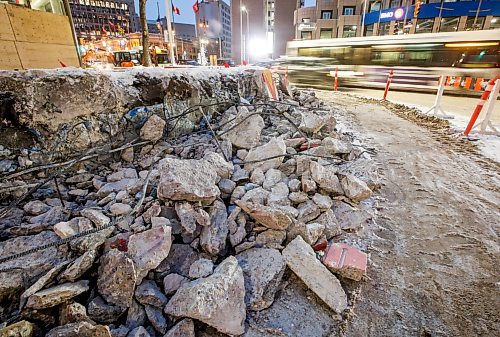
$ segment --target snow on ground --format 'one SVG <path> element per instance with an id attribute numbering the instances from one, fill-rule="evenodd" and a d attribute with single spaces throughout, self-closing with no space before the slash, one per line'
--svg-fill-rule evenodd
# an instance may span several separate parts
<path id="1" fill-rule="evenodd" d="M 497 162 L 500 163 L 500 134 L 483 134 L 479 133 L 479 127 L 470 132 L 469 137 L 470 140 L 475 142 L 483 155 L 488 158 Z M 454 114 L 450 111 L 446 111 L 446 114 L 453 116 L 454 118 L 448 120 L 453 131 L 457 137 L 465 137 L 463 133 L 468 123 L 470 118 Z M 402 104 L 414 108 L 424 114 L 430 110 L 430 106 L 426 106 L 408 103 L 408 102 L 391 99 L 391 103 Z M 488 106 L 485 105 L 481 114 L 478 118 L 476 122 L 477 123 L 483 120 L 485 111 Z M 493 126 L 498 130 L 500 130 L 500 123 L 493 123 Z M 364 97 L 363 95 L 354 93 L 353 96 Z M 488 126 L 487 131 L 493 131 Z M 500 104 L 497 100 L 496 104 Z"/>

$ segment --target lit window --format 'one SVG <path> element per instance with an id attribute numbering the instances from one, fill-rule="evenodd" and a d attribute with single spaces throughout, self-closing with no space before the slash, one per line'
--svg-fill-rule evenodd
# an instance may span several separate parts
<path id="1" fill-rule="evenodd" d="M 323 10 L 325 11 L 321 11 L 321 19 L 326 20 L 332 19 L 333 11 L 329 10 Z"/>
<path id="2" fill-rule="evenodd" d="M 356 36 L 357 26 L 353 25 L 345 25 L 343 28 L 343 33 L 342 37 L 345 38 L 355 37 Z"/>
<path id="3" fill-rule="evenodd" d="M 458 27 L 459 19 L 459 17 L 448 17 L 444 18 L 441 18 L 441 22 L 439 30 L 441 32 L 452 32 L 457 31 Z"/>
<path id="4" fill-rule="evenodd" d="M 351 6 L 344 6 L 343 9 L 343 15 L 350 16 L 355 15 L 355 7 Z"/>
<path id="5" fill-rule="evenodd" d="M 332 37 L 333 30 L 331 29 L 321 29 L 320 32 L 320 39 L 331 39 Z"/>

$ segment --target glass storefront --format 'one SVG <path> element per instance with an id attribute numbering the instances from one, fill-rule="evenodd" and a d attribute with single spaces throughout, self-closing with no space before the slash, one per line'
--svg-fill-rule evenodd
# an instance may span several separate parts
<path id="1" fill-rule="evenodd" d="M 433 28 L 434 22 L 434 18 L 430 18 L 428 19 L 417 19 L 416 30 L 415 28 L 415 33 L 431 33 Z"/>
<path id="2" fill-rule="evenodd" d="M 468 17 L 466 22 L 465 31 L 476 30 L 482 30 L 484 26 L 485 18 L 486 17 L 477 17 L 477 19 L 474 17 Z"/>
<path id="3" fill-rule="evenodd" d="M 345 38 L 355 37 L 356 35 L 357 30 L 357 26 L 353 25 L 345 25 L 343 28 L 343 33 L 342 37 Z"/>
<path id="4" fill-rule="evenodd" d="M 321 29 L 320 32 L 320 39 L 331 39 L 332 37 L 333 29 Z"/>
<path id="5" fill-rule="evenodd" d="M 379 26 L 378 32 L 378 36 L 389 35 L 390 27 L 390 22 L 383 22 L 385 23 L 380 23 Z"/>
<path id="6" fill-rule="evenodd" d="M 458 25 L 460 17 L 448 17 L 444 18 L 441 18 L 440 23 L 439 32 L 454 32 L 458 30 Z"/>

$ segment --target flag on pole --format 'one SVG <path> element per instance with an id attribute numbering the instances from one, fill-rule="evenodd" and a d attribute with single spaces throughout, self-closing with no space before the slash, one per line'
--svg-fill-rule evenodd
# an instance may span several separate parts
<path id="1" fill-rule="evenodd" d="M 109 20 L 108 19 L 108 23 L 109 25 L 111 30 L 114 31 L 116 30 L 116 28 L 114 24 Z"/>
<path id="2" fill-rule="evenodd" d="M 172 2 L 172 10 L 173 14 L 181 15 L 180 14 L 180 9 L 174 5 L 173 0 Z"/>
<path id="3" fill-rule="evenodd" d="M 198 13 L 199 9 L 199 4 L 198 0 L 196 2 L 192 7 L 195 14 Z"/>
<path id="4" fill-rule="evenodd" d="M 107 36 L 108 33 L 105 28 L 104 23 L 102 25 L 102 31 L 103 35 Z"/>

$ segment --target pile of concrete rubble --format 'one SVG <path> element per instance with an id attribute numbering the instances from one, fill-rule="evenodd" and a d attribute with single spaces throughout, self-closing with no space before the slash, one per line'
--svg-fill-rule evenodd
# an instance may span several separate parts
<path id="1" fill-rule="evenodd" d="M 248 317 L 271 307 L 292 273 L 340 320 L 345 320 L 352 304 L 349 293 L 366 273 L 367 255 L 346 239 L 361 227 L 364 221 L 358 217 L 358 204 L 371 196 L 378 183 L 372 172 L 351 171 L 363 149 L 353 145 L 351 137 L 337 132 L 334 111 L 318 100 L 312 92 L 292 90 L 290 96 L 278 89 L 280 99 L 276 101 L 261 96 L 239 97 L 239 101 L 225 106 L 223 113 L 209 113 L 199 106 L 200 122 L 193 126 L 187 113 L 169 117 L 156 109 L 137 128 L 137 138 L 114 150 L 90 158 L 78 157 L 69 169 L 52 176 L 61 166 L 53 165 L 46 169 L 21 165 L 17 171 L 5 172 L 3 177 L 14 177 L 0 189 L 4 206 L 0 206 L 0 300 L 1 336 L 111 336 L 115 337 L 162 336 L 256 336 L 285 335 L 278 331 L 257 332 L 249 323 Z M 174 138 L 166 138 L 166 132 L 180 129 Z M 10 155 L 10 150 L 2 149 L 3 156 Z M 189 132 L 181 132 L 188 123 Z"/>

